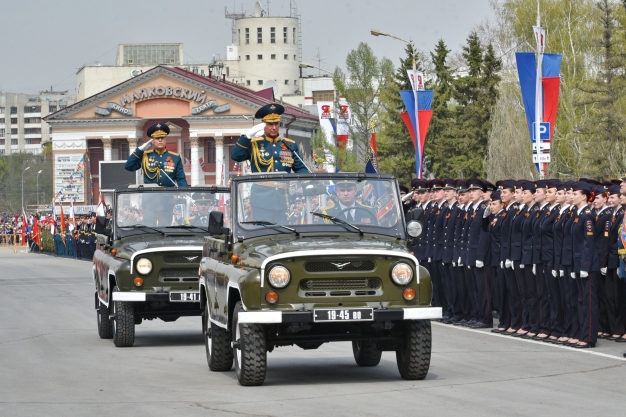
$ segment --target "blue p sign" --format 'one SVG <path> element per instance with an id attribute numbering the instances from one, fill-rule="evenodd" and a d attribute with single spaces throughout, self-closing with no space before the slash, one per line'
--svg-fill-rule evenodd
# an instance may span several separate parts
<path id="1" fill-rule="evenodd" d="M 549 141 L 550 139 L 550 123 L 548 122 L 541 122 L 539 127 L 540 139 L 541 140 Z M 533 140 L 537 139 L 536 138 L 536 123 L 533 123 Z"/>

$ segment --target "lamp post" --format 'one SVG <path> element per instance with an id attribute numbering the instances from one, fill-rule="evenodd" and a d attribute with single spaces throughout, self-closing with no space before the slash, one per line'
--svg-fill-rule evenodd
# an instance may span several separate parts
<path id="1" fill-rule="evenodd" d="M 412 60 L 412 67 L 414 82 L 413 80 L 412 86 L 414 94 L 415 118 L 416 146 L 416 164 L 419 157 L 419 167 L 416 166 L 416 173 L 418 178 L 422 179 L 422 166 L 423 156 L 420 149 L 421 145 L 419 125 L 418 108 L 418 84 L 415 51 L 414 49 Z M 387 33 L 377 29 L 373 29 L 369 32 L 374 36 L 384 36 L 393 38 L 401 41 L 407 44 L 413 45 L 413 41 L 408 41 L 399 37 Z"/>
<path id="2" fill-rule="evenodd" d="M 37 176 L 37 206 L 40 206 L 39 205 L 39 191 L 38 178 L 39 176 L 42 172 L 42 170 L 39 170 Z M 37 211 L 38 211 L 38 207 L 37 207 Z"/>
<path id="3" fill-rule="evenodd" d="M 22 199 L 22 213 L 24 213 L 24 173 L 31 167 L 27 167 L 23 170 L 22 175 L 22 181 L 21 185 L 22 185 L 21 189 Z"/>

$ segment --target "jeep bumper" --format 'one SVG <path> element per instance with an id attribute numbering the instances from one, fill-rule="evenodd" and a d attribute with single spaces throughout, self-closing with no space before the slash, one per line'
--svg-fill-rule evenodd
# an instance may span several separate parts
<path id="1" fill-rule="evenodd" d="M 260 324 L 304 322 L 314 322 L 313 311 L 293 311 L 289 312 L 277 311 L 246 311 L 244 312 L 239 312 L 239 323 L 256 323 Z M 421 320 L 442 319 L 442 307 L 425 307 L 423 308 L 384 309 L 374 310 L 373 321 Z"/>

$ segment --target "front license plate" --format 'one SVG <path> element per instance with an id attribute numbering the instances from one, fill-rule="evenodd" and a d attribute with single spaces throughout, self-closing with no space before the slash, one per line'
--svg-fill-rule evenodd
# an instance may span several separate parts
<path id="1" fill-rule="evenodd" d="M 170 302 L 200 302 L 200 292 L 170 292 L 169 296 Z"/>
<path id="2" fill-rule="evenodd" d="M 358 309 L 314 309 L 314 322 L 341 322 L 364 321 L 373 321 L 373 308 L 360 308 Z"/>

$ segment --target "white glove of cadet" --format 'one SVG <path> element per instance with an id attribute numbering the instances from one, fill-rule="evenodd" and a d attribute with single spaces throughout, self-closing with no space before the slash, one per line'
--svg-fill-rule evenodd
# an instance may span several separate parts
<path id="1" fill-rule="evenodd" d="M 564 270 L 559 270 L 559 275 L 560 277 L 564 277 Z"/>
<path id="2" fill-rule="evenodd" d="M 483 218 L 487 218 L 489 217 L 491 213 L 489 208 L 485 208 L 484 212 L 483 213 Z"/>
<path id="3" fill-rule="evenodd" d="M 600 270 L 602 275 L 606 275 L 607 271 L 607 267 L 602 268 Z"/>
<path id="4" fill-rule="evenodd" d="M 513 263 L 512 261 L 507 259 L 505 262 L 505 267 L 507 268 L 511 268 L 513 267 Z"/>
<path id="5" fill-rule="evenodd" d="M 570 273 L 571 278 L 575 279 L 576 277 L 576 276 L 575 272 L 571 272 L 571 275 Z"/>
<path id="6" fill-rule="evenodd" d="M 484 265 L 483 261 L 477 260 L 476 261 L 476 267 L 479 268 L 483 268 L 484 266 Z"/>
<path id="7" fill-rule="evenodd" d="M 504 263 L 502 260 L 500 263 L 500 268 L 503 269 L 504 269 Z"/>
<path id="8" fill-rule="evenodd" d="M 536 274 L 536 264 L 533 264 L 532 271 L 535 276 Z"/>
<path id="9" fill-rule="evenodd" d="M 431 262 L 431 258 L 429 256 L 428 261 L 429 264 Z"/>
<path id="10" fill-rule="evenodd" d="M 524 269 L 525 265 L 524 267 L 524 264 L 520 264 L 519 267 L 520 269 Z"/>
<path id="11" fill-rule="evenodd" d="M 580 277 L 583 278 L 587 278 L 589 276 L 588 272 L 584 271 L 581 271 L 580 273 Z"/>
<path id="12" fill-rule="evenodd" d="M 265 127 L 265 123 L 261 123 L 252 127 L 245 135 L 247 138 L 251 139 L 258 136 L 260 134 L 259 133 L 263 132 Z"/>
<path id="13" fill-rule="evenodd" d="M 557 278 L 555 277 L 559 276 L 557 275 L 557 271 L 555 270 L 550 271 L 552 272 L 553 277 Z"/>
<path id="14" fill-rule="evenodd" d="M 452 266 L 455 267 L 456 267 L 456 262 L 452 262 Z"/>
<path id="15" fill-rule="evenodd" d="M 153 141 L 153 139 L 151 139 L 137 148 L 139 148 L 139 150 L 144 151 L 149 147 L 150 147 Z"/>

